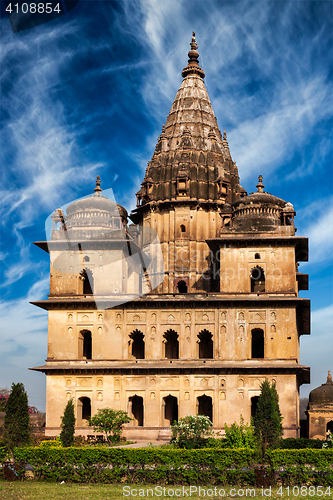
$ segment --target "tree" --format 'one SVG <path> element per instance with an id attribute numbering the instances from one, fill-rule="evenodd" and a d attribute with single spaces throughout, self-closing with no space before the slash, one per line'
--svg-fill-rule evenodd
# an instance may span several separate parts
<path id="1" fill-rule="evenodd" d="M 115 410 L 108 408 L 104 408 L 98 410 L 94 416 L 90 418 L 90 425 L 94 427 L 94 432 L 105 432 L 107 439 L 108 443 L 115 443 L 120 441 L 121 434 L 123 427 L 124 423 L 128 423 L 132 420 L 125 411 L 119 410 Z"/>
<path id="2" fill-rule="evenodd" d="M 253 423 L 251 418 L 251 422 L 249 425 L 244 423 L 244 420 L 241 414 L 240 418 L 240 422 L 239 426 L 235 421 L 230 427 L 225 423 L 225 433 L 226 447 L 231 448 L 241 448 L 256 449 L 256 442 Z"/>
<path id="3" fill-rule="evenodd" d="M 64 447 L 73 446 L 74 442 L 75 422 L 74 407 L 73 401 L 74 400 L 70 399 L 67 404 L 64 411 L 64 415 L 62 417 L 62 425 L 61 423 L 62 430 L 60 436 L 61 443 Z"/>
<path id="4" fill-rule="evenodd" d="M 186 449 L 200 447 L 211 434 L 212 423 L 208 416 L 202 415 L 188 416 L 180 418 L 178 422 L 174 422 L 171 429 L 172 433 L 171 443 L 175 444 L 178 448 L 188 448 Z"/>
<path id="5" fill-rule="evenodd" d="M 10 394 L 10 390 L 6 388 L 0 388 L 0 412 L 5 412 L 6 405 Z"/>
<path id="6" fill-rule="evenodd" d="M 16 384 L 12 383 L 11 392 L 7 401 L 6 408 L 6 412 L 4 424 L 4 438 L 10 448 L 23 445 L 28 444 L 30 440 L 30 423 L 28 403 L 28 399 L 23 383 L 18 383 Z"/>
<path id="7" fill-rule="evenodd" d="M 279 407 L 279 399 L 275 384 L 274 382 L 271 386 L 267 380 L 261 384 L 261 393 L 258 402 L 254 419 L 255 433 L 258 443 L 261 449 L 262 457 L 264 457 L 267 446 L 273 448 L 277 446 L 283 433 L 282 420 L 283 419 Z"/>

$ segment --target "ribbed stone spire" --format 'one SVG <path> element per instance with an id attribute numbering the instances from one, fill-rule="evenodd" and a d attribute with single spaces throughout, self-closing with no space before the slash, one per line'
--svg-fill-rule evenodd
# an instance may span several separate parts
<path id="1" fill-rule="evenodd" d="M 244 190 L 239 184 L 238 172 L 232 161 L 226 136 L 222 137 L 204 82 L 204 71 L 199 67 L 197 45 L 193 34 L 188 65 L 183 71 L 183 80 L 172 105 L 165 124 L 159 137 L 151 160 L 148 164 L 145 179 L 149 178 L 149 185 L 143 184 L 141 189 L 137 194 L 139 207 L 151 202 L 184 199 L 184 201 L 190 199 L 222 203 L 226 202 L 231 203 L 237 199 Z M 188 174 L 186 179 L 181 182 L 186 182 L 186 190 L 179 195 L 179 180 L 185 169 Z M 221 184 L 228 184 L 226 197 L 222 194 L 225 190 Z"/>

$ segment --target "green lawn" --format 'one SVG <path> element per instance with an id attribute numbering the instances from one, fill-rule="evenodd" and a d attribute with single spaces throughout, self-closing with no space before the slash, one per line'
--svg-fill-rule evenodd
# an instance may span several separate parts
<path id="1" fill-rule="evenodd" d="M 0 500 L 119 500 L 147 498 L 160 499 L 168 499 L 187 498 L 193 500 L 224 499 L 247 498 L 279 500 L 283 498 L 310 500 L 319 498 L 326 499 L 333 499 L 333 488 L 323 488 L 322 495 L 320 490 L 316 491 L 290 487 L 289 492 L 285 486 L 280 492 L 277 488 L 272 488 L 271 493 L 266 490 L 264 496 L 260 487 L 255 489 L 257 495 L 253 496 L 253 490 L 249 487 L 218 487 L 216 496 L 213 487 L 202 486 L 201 492 L 190 491 L 189 487 L 175 486 L 161 486 L 159 490 L 155 490 L 156 485 L 85 485 L 50 483 L 34 481 L 16 482 L 8 482 L 0 481 Z M 221 497 L 217 492 L 221 489 Z"/>

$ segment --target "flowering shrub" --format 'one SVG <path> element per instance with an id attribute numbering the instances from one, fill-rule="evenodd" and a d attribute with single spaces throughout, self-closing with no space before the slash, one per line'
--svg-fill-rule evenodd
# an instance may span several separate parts
<path id="1" fill-rule="evenodd" d="M 90 425 L 94 427 L 94 432 L 105 432 L 107 439 L 108 443 L 116 443 L 120 441 L 123 427 L 124 424 L 128 423 L 132 420 L 125 411 L 119 410 L 115 410 L 108 408 L 104 408 L 102 409 L 98 409 L 96 414 L 90 418 Z"/>
<path id="2" fill-rule="evenodd" d="M 333 448 L 333 435 L 330 430 L 327 431 L 327 435 L 326 442 L 322 444 L 322 449 L 329 448 Z"/>
<path id="3" fill-rule="evenodd" d="M 188 449 L 200 447 L 204 445 L 205 441 L 212 433 L 211 431 L 212 423 L 208 417 L 204 415 L 197 415 L 195 416 L 189 415 L 172 424 L 172 437 L 170 442 L 179 448 L 186 448 Z"/>

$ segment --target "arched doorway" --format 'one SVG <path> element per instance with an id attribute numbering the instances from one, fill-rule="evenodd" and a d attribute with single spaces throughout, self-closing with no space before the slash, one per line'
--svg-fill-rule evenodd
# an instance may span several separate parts
<path id="1" fill-rule="evenodd" d="M 331 434 L 333 434 L 333 422 L 332 420 L 328 422 L 326 426 L 326 432 L 330 431 Z"/>
<path id="2" fill-rule="evenodd" d="M 204 358 L 213 358 L 213 344 L 212 335 L 208 330 L 204 329 L 198 334 L 199 354 L 199 359 Z"/>
<path id="3" fill-rule="evenodd" d="M 168 330 L 164 335 L 165 357 L 167 359 L 179 359 L 179 346 L 178 335 L 175 331 L 171 330 Z"/>
<path id="4" fill-rule="evenodd" d="M 256 328 L 258 329 L 253 329 L 251 332 L 252 339 L 251 340 L 251 358 L 254 359 L 259 359 L 264 358 L 264 332 L 262 329 Z"/>
<path id="5" fill-rule="evenodd" d="M 77 415 L 78 425 L 81 426 L 89 426 L 89 421 L 91 417 L 91 401 L 89 397 L 84 396 L 78 399 L 77 410 Z"/>
<path id="6" fill-rule="evenodd" d="M 171 395 L 168 396 L 164 398 L 163 397 L 164 403 L 164 425 L 166 426 L 170 426 L 172 425 L 174 421 L 178 421 L 178 403 L 177 398 Z"/>
<path id="7" fill-rule="evenodd" d="M 210 420 L 212 423 L 213 421 L 213 411 L 212 398 L 208 396 L 204 395 L 201 396 L 197 398 L 198 404 L 198 415 L 203 415 L 207 416 Z"/>
<path id="8" fill-rule="evenodd" d="M 132 342 L 131 351 L 132 357 L 136 359 L 145 359 L 145 346 L 144 337 L 142 332 L 138 330 L 134 330 L 130 335 L 130 338 Z"/>
<path id="9" fill-rule="evenodd" d="M 136 395 L 129 398 L 129 402 L 131 407 L 132 419 L 133 417 L 132 424 L 134 426 L 143 426 L 144 418 L 144 413 L 143 398 L 139 396 Z"/>

